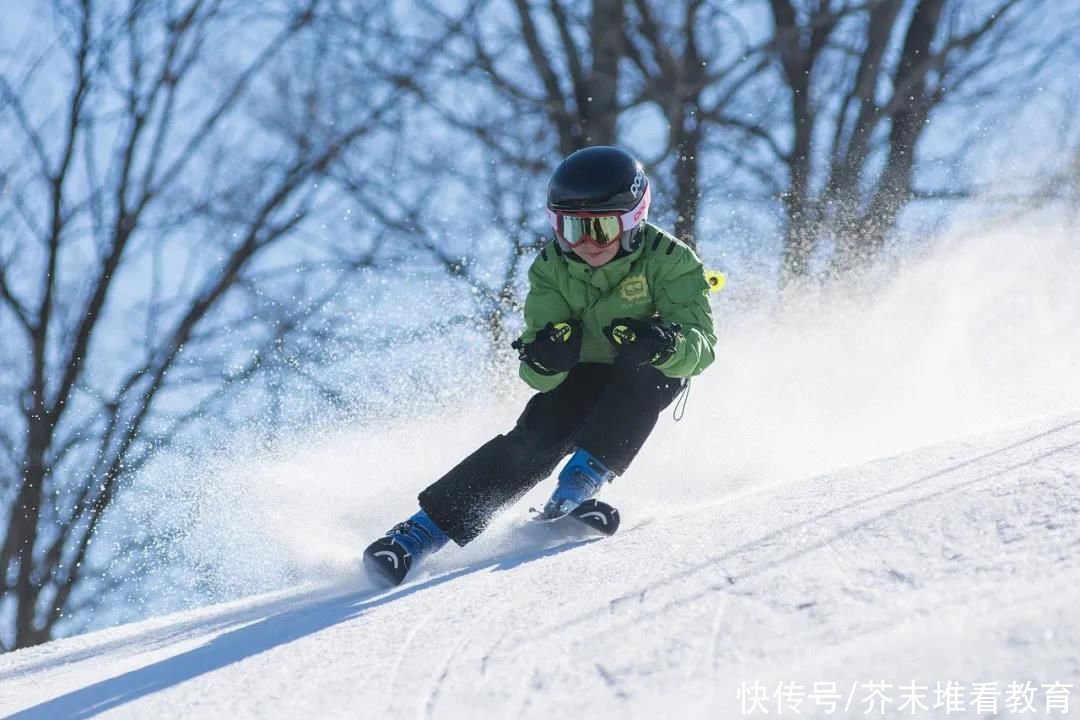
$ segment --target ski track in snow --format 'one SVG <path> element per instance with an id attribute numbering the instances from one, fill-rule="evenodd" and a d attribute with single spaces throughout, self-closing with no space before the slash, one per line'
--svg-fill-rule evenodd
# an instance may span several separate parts
<path id="1" fill-rule="evenodd" d="M 515 717 L 726 718 L 744 717 L 738 694 L 741 683 L 836 682 L 843 696 L 837 712 L 817 717 L 868 717 L 852 683 L 999 682 L 1080 683 L 1080 416 L 1057 416 L 959 442 L 938 445 L 811 478 L 733 495 L 711 504 L 642 520 L 631 500 L 623 501 L 624 529 L 611 539 L 578 538 L 562 544 L 525 532 L 510 554 L 485 558 L 459 551 L 464 565 L 454 568 L 451 548 L 434 571 L 392 591 L 375 592 L 358 577 L 339 585 L 274 594 L 80 636 L 0 656 L 0 713 L 16 718 L 155 717 Z M 888 707 L 887 717 L 980 717 L 930 710 L 912 715 Z M 516 533 L 510 522 L 495 532 Z"/>

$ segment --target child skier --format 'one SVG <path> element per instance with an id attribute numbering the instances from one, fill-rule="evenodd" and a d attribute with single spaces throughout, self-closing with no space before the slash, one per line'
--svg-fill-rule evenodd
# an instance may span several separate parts
<path id="1" fill-rule="evenodd" d="M 416 562 L 452 541 L 463 546 L 478 536 L 497 511 L 519 499 L 552 472 L 565 455 L 573 454 L 558 476 L 557 486 L 540 514 L 540 519 L 559 519 L 596 495 L 605 483 L 624 473 L 652 430 L 661 412 L 674 400 L 689 377 L 698 374 L 712 362 L 715 338 L 703 266 L 691 248 L 647 221 L 652 190 L 641 165 L 629 153 L 611 146 L 594 146 L 572 153 L 557 167 L 548 188 L 547 213 L 555 234 L 530 267 L 524 334 L 512 345 L 519 351 L 521 379 L 537 390 L 512 430 L 487 442 L 419 495 L 420 510 L 365 549 L 364 565 L 375 578 L 398 585 Z"/>

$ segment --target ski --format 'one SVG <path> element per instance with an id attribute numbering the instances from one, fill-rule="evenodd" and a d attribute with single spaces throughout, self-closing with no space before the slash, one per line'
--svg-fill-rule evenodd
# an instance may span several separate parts
<path id="1" fill-rule="evenodd" d="M 535 515 L 532 521 L 544 523 L 557 523 L 568 520 L 576 521 L 605 536 L 611 536 L 617 531 L 620 523 L 620 516 L 618 510 L 613 506 L 597 499 L 588 499 L 566 515 L 553 518 L 545 517 L 542 512 L 533 508 L 529 508 Z"/>

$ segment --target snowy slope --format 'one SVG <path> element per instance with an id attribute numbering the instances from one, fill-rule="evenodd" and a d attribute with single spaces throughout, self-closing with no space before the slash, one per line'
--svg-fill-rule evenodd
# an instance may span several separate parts
<path id="1" fill-rule="evenodd" d="M 882 717 L 875 705 L 867 716 L 863 683 L 885 681 L 888 717 L 979 717 L 978 712 L 897 711 L 903 684 L 928 684 L 928 706 L 937 681 L 1000 683 L 999 716 L 1008 718 L 1006 684 L 1031 681 L 1040 715 L 1052 682 L 1080 685 L 1080 414 L 1047 418 L 967 440 L 938 445 L 811 478 L 743 490 L 703 505 L 649 515 L 645 505 L 623 497 L 624 528 L 617 537 L 543 547 L 552 539 L 528 536 L 515 523 L 519 512 L 493 530 L 495 540 L 444 554 L 429 573 L 391 592 L 374 593 L 360 581 L 273 595 L 108 630 L 0 656 L 0 713 L 23 717 L 508 717 L 731 718 L 764 715 L 743 705 L 755 682 L 772 694 L 782 682 L 834 681 L 842 698 L 833 713 L 818 695 L 779 715 L 770 697 L 770 717 Z M 1080 718 L 1080 699 L 1069 707 Z"/>

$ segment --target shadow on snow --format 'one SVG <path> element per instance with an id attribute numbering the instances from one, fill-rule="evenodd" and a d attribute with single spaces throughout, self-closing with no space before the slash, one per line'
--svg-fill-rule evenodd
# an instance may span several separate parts
<path id="1" fill-rule="evenodd" d="M 496 571 L 507 570 L 599 540 L 595 537 L 574 541 L 539 551 L 518 553 L 494 560 L 488 559 L 424 581 L 386 592 L 376 591 L 353 592 L 280 612 L 222 634 L 199 647 L 73 691 L 11 715 L 12 719 L 41 718 L 88 718 L 159 691 L 166 689 L 356 618 L 380 606 L 472 573 L 488 569 Z M 250 615 L 250 611 L 240 614 L 239 622 Z"/>

